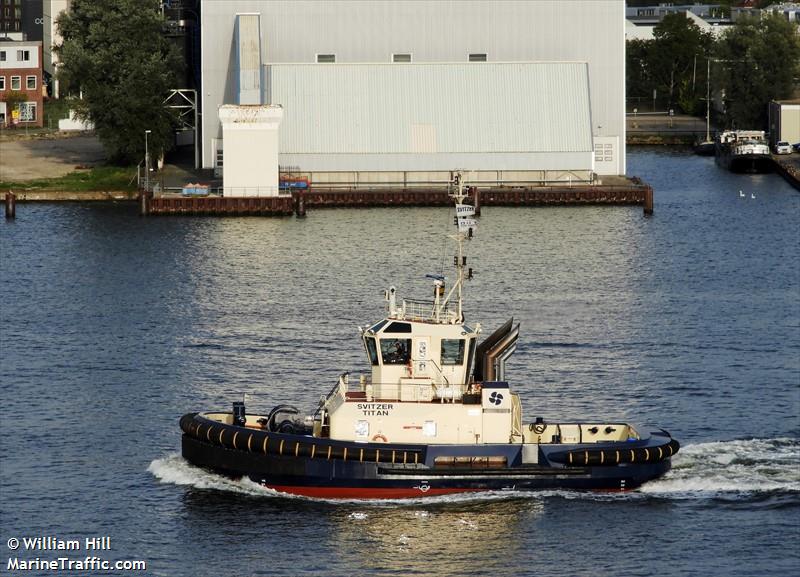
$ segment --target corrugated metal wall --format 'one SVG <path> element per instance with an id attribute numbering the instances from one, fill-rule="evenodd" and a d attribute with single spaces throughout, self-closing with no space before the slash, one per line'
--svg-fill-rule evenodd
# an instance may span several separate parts
<path id="1" fill-rule="evenodd" d="M 486 53 L 489 62 L 532 61 L 571 61 L 588 62 L 590 89 L 592 132 L 594 136 L 617 136 L 622 144 L 625 140 L 624 0 L 466 0 L 358 2 L 342 0 L 202 0 L 204 166 L 212 166 L 211 138 L 220 136 L 219 125 L 213 112 L 221 102 L 234 102 L 230 47 L 235 13 L 261 12 L 262 56 L 265 63 L 312 63 L 317 53 L 336 54 L 336 62 L 390 62 L 392 53 L 412 53 L 414 62 L 467 62 L 469 53 Z M 624 173 L 624 146 L 618 157 L 618 172 Z M 423 146 L 427 138 L 422 128 L 418 138 Z"/>
<path id="2" fill-rule="evenodd" d="M 458 64 L 284 64 L 266 66 L 267 102 L 283 105 L 285 115 L 280 134 L 281 155 L 354 154 L 387 155 L 456 153 L 501 153 L 507 157 L 520 153 L 544 152 L 561 153 L 585 152 L 580 163 L 568 168 L 590 170 L 592 143 L 586 63 L 462 63 Z M 382 158 L 381 167 L 391 170 L 413 170 L 406 158 Z M 305 170 L 320 170 L 309 155 L 303 165 Z M 511 166 L 496 156 L 494 169 L 503 170 Z M 450 165 L 437 167 L 440 171 L 455 168 Z M 533 169 L 549 168 L 545 166 L 529 166 Z"/>

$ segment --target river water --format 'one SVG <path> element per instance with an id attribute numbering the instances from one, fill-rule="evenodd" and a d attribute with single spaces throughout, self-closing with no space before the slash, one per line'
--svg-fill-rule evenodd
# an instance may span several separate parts
<path id="1" fill-rule="evenodd" d="M 110 551 L 79 551 L 112 560 L 146 560 L 148 575 L 490 575 L 796 576 L 800 570 L 800 464 L 800 195 L 776 175 L 731 175 L 707 160 L 676 149 L 632 149 L 628 173 L 641 176 L 656 189 L 655 216 L 645 219 L 639 207 L 486 208 L 468 252 L 477 275 L 467 288 L 467 319 L 491 330 L 512 316 L 522 324 L 520 344 L 507 373 L 521 395 L 527 419 L 618 419 L 659 424 L 684 445 L 667 477 L 628 494 L 542 493 L 452 497 L 406 502 L 319 502 L 278 496 L 247 482 L 233 482 L 193 468 L 180 458 L 178 419 L 184 412 L 227 407 L 244 392 L 253 411 L 286 402 L 311 410 L 342 371 L 367 368 L 355 329 L 382 318 L 382 290 L 395 283 L 401 296 L 424 297 L 431 291 L 423 275 L 449 270 L 452 254 L 442 239 L 453 219 L 445 209 L 312 210 L 306 218 L 139 218 L 130 204 L 21 204 L 15 221 L 0 222 L 2 317 L 0 456 L 1 565 L 7 570 L 8 558 L 57 560 L 58 552 L 6 548 L 10 539 L 45 535 L 63 539 L 110 536 Z"/>

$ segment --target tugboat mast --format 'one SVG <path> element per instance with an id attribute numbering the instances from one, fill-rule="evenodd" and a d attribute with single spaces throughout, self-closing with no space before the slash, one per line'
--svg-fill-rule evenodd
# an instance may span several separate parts
<path id="1" fill-rule="evenodd" d="M 437 321 L 446 316 L 445 309 L 455 294 L 456 306 L 456 318 L 449 321 L 453 323 L 463 322 L 463 297 L 464 279 L 472 279 L 472 269 L 465 276 L 466 258 L 464 251 L 464 241 L 471 239 L 476 225 L 475 220 L 471 218 L 474 214 L 474 207 L 463 202 L 467 196 L 464 190 L 462 175 L 456 171 L 451 187 L 450 197 L 454 199 L 456 211 L 454 223 L 457 228 L 457 233 L 449 237 L 455 240 L 457 247 L 457 253 L 454 257 L 454 265 L 456 269 L 456 279 L 447 296 L 440 303 L 440 292 L 444 285 L 444 278 L 435 279 L 435 316 Z"/>

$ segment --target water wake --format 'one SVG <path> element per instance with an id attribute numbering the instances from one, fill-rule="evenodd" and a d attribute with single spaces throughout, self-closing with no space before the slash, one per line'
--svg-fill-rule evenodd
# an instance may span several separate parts
<path id="1" fill-rule="evenodd" d="M 702 443 L 684 446 L 673 459 L 673 469 L 663 478 L 645 485 L 638 492 L 645 494 L 682 499 L 705 498 L 717 498 L 737 500 L 772 494 L 786 493 L 800 495 L 800 439 L 781 438 L 777 439 L 755 439 Z"/>
<path id="2" fill-rule="evenodd" d="M 572 499 L 587 499 L 599 501 L 656 498 L 687 500 L 720 499 L 734 501 L 757 501 L 776 496 L 789 498 L 791 505 L 800 505 L 800 439 L 780 438 L 725 441 L 685 445 L 674 458 L 672 470 L 663 478 L 646 484 L 636 491 L 624 494 L 581 492 L 554 490 L 529 492 L 521 491 L 503 491 L 450 495 L 398 501 L 364 500 L 334 500 L 335 503 L 352 503 L 396 506 L 425 503 L 429 504 L 517 498 L 538 499 L 553 497 Z M 250 496 L 308 500 L 304 497 L 287 495 L 264 487 L 246 478 L 235 480 L 203 470 L 188 463 L 177 452 L 152 461 L 148 469 L 160 482 L 202 489 L 224 491 Z"/>

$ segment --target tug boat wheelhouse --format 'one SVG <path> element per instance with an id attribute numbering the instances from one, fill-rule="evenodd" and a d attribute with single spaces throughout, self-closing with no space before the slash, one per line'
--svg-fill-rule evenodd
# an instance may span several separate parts
<path id="1" fill-rule="evenodd" d="M 666 431 L 618 422 L 549 422 L 540 417 L 524 423 L 520 399 L 505 379 L 505 362 L 515 350 L 520 328 L 511 319 L 478 344 L 481 326 L 465 324 L 462 307 L 464 282 L 472 276 L 463 252 L 464 242 L 472 238 L 475 223 L 457 175 L 455 182 L 456 226 L 455 281 L 447 292 L 444 277 L 433 275 L 433 299 L 428 301 L 398 300 L 394 286 L 386 291 L 387 316 L 360 333 L 372 374 L 354 378 L 345 372 L 311 415 L 304 416 L 294 407 L 281 404 L 265 415 L 248 415 L 243 402 L 234 402 L 232 412 L 189 413 L 181 418 L 182 454 L 192 464 L 235 477 L 244 477 L 280 492 L 322 498 L 407 498 L 476 491 L 553 489 L 630 490 L 667 472 L 679 445 Z"/>

